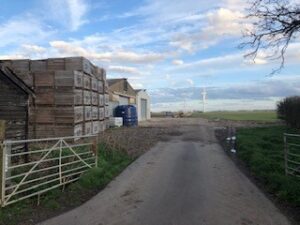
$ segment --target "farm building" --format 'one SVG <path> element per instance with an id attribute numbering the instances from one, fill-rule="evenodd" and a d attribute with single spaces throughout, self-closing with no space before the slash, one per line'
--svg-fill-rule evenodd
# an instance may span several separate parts
<path id="1" fill-rule="evenodd" d="M 137 89 L 136 91 L 135 89 L 136 95 L 136 104 L 138 117 L 138 121 L 142 121 L 151 119 L 150 102 L 150 97 L 145 89 Z"/>
<path id="2" fill-rule="evenodd" d="M 128 105 L 130 104 L 135 105 L 136 103 L 136 95 L 135 91 L 126 78 L 123 78 L 119 79 L 108 79 L 107 81 L 108 85 L 109 99 L 109 116 L 113 118 L 115 108 L 119 105 Z"/>
<path id="3" fill-rule="evenodd" d="M 30 88 L 34 90 L 36 98 L 30 102 L 29 129 L 30 138 L 58 137 L 67 136 L 74 136 L 96 134 L 104 130 L 107 124 L 105 117 L 108 113 L 108 99 L 106 78 L 106 74 L 105 70 L 94 65 L 89 61 L 82 57 L 71 57 L 67 58 L 55 58 L 40 60 L 1 60 L 0 64 L 4 65 L 12 69 L 17 76 L 27 84 Z"/>
<path id="4" fill-rule="evenodd" d="M 3 138 L 12 140 L 15 139 L 20 139 L 22 140 L 28 138 L 28 127 L 29 105 L 29 99 L 35 97 L 33 90 L 29 87 L 20 79 L 7 67 L 1 66 L 0 69 L 0 120 L 5 122 L 5 126 L 3 131 L 4 133 Z M 22 148 L 25 147 L 23 144 Z"/>

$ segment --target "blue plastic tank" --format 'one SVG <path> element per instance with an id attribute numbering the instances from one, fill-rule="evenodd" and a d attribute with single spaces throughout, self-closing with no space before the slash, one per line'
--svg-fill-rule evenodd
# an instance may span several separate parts
<path id="1" fill-rule="evenodd" d="M 115 110 L 115 117 L 122 117 L 123 119 L 123 125 L 126 126 L 137 126 L 138 124 L 138 120 L 136 107 L 132 105 L 119 105 L 121 106 L 117 106 Z"/>

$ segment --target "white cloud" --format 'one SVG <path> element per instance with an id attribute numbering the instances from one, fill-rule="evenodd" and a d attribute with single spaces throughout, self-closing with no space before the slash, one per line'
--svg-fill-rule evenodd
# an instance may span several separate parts
<path id="1" fill-rule="evenodd" d="M 36 45 L 23 44 L 22 47 L 24 50 L 32 52 L 41 53 L 45 53 L 47 49 L 44 47 L 43 47 Z"/>
<path id="2" fill-rule="evenodd" d="M 206 15 L 208 23 L 208 27 L 204 28 L 203 32 L 209 32 L 210 35 L 215 35 L 219 36 L 226 35 L 232 35 L 237 36 L 241 35 L 241 32 L 245 25 L 240 22 L 241 20 L 244 16 L 241 12 L 228 9 L 224 8 L 220 8 L 220 9 L 210 12 Z"/>
<path id="3" fill-rule="evenodd" d="M 9 54 L 7 55 L 0 55 L 0 60 L 17 59 L 24 59 L 24 55 L 14 54 Z"/>
<path id="4" fill-rule="evenodd" d="M 130 51 L 120 50 L 98 53 L 94 50 L 87 49 L 72 43 L 73 42 L 57 41 L 53 41 L 49 43 L 54 49 L 58 50 L 61 54 L 66 55 L 78 55 L 86 57 L 93 60 L 118 62 L 141 63 L 148 63 L 161 61 L 166 58 L 164 54 L 158 53 L 149 52 L 145 53 L 139 53 Z"/>
<path id="5" fill-rule="evenodd" d="M 174 60 L 171 62 L 175 65 L 183 65 L 184 64 L 183 60 Z"/>
<path id="6" fill-rule="evenodd" d="M 198 67 L 196 68 L 210 67 L 217 68 L 215 67 L 220 67 L 236 65 L 241 65 L 244 63 L 244 59 L 242 54 L 230 54 L 228 55 L 220 56 L 211 58 L 203 59 L 188 63 L 178 66 L 177 70 L 178 69 L 184 69 L 193 68 Z"/>
<path id="7" fill-rule="evenodd" d="M 300 76 L 294 75 L 286 75 L 284 76 L 276 76 L 266 79 L 243 83 L 236 83 L 231 85 L 221 86 L 208 86 L 206 89 L 208 95 L 207 108 L 209 111 L 218 110 L 248 110 L 271 109 L 275 109 L 276 103 L 279 100 L 287 96 L 298 95 L 300 94 Z M 185 88 L 163 88 L 151 90 L 150 93 L 153 104 L 153 109 L 156 111 L 167 110 L 168 107 L 177 110 L 182 109 L 184 105 L 186 110 L 197 110 L 201 109 L 200 102 L 200 95 L 202 88 L 200 87 L 187 87 Z M 185 104 L 182 99 L 186 99 Z"/>
<path id="8" fill-rule="evenodd" d="M 206 105 L 206 111 L 218 111 L 222 110 L 225 111 L 248 110 L 273 110 L 276 108 L 276 104 L 281 98 L 268 98 L 266 99 L 257 100 L 249 99 L 227 99 L 209 100 Z M 157 103 L 151 104 L 151 110 L 155 112 L 168 111 L 178 111 L 182 110 L 185 111 L 202 110 L 202 102 L 198 100 L 190 100 L 186 101 L 169 102 L 161 103 Z"/>
<path id="9" fill-rule="evenodd" d="M 138 69 L 134 67 L 122 66 L 109 66 L 108 69 L 109 71 L 116 72 L 124 73 L 135 74 L 139 75 L 141 74 L 139 70 Z"/>
<path id="10" fill-rule="evenodd" d="M 144 87 L 145 86 L 141 83 L 136 82 L 135 80 L 131 80 L 129 79 L 130 84 L 131 84 L 134 89 L 143 89 Z"/>
<path id="11" fill-rule="evenodd" d="M 237 11 L 225 8 L 219 8 L 216 10 L 212 10 L 208 12 L 200 17 L 197 17 L 201 20 L 191 23 L 196 23 L 196 25 L 189 24 L 189 25 L 184 32 L 179 32 L 173 36 L 171 41 L 169 45 L 174 46 L 189 52 L 194 52 L 200 49 L 204 49 L 216 44 L 221 40 L 227 37 L 237 37 L 242 35 L 242 31 L 246 29 L 250 29 L 250 25 L 242 21 L 244 14 L 239 11 Z"/>
<path id="12" fill-rule="evenodd" d="M 49 28 L 42 23 L 39 19 L 33 16 L 29 15 L 23 15 L 25 16 L 16 17 L 8 20 L 0 25 L 1 29 L 0 30 L 0 47 L 6 47 L 11 45 L 18 46 L 23 44 L 38 43 L 43 42 L 49 38 L 50 36 L 54 34 L 54 31 Z"/>
<path id="13" fill-rule="evenodd" d="M 70 18 L 71 30 L 75 31 L 76 30 L 82 25 L 88 21 L 82 18 L 84 17 L 86 13 L 88 8 L 86 2 L 85 4 L 84 0 L 67 0 L 70 14 Z"/>
<path id="14" fill-rule="evenodd" d="M 58 23 L 62 23 L 67 29 L 71 31 L 75 31 L 79 29 L 82 25 L 88 22 L 85 18 L 86 15 L 88 11 L 89 7 L 85 0 L 50 0 L 47 5 L 49 6 L 50 10 L 50 14 L 51 18 L 49 18 L 49 19 L 57 21 Z"/>
<path id="15" fill-rule="evenodd" d="M 187 83 L 191 86 L 194 86 L 194 81 L 191 79 L 186 79 Z"/>

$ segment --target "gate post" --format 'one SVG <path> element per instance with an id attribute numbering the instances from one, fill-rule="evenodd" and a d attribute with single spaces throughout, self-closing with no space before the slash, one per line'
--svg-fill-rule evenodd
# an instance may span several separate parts
<path id="1" fill-rule="evenodd" d="M 5 121 L 1 120 L 0 121 L 0 196 L 0 206 L 4 207 L 4 203 L 5 185 L 5 160 L 4 147 L 3 142 L 5 138 Z"/>
<path id="2" fill-rule="evenodd" d="M 288 158 L 288 148 L 287 141 L 287 137 L 284 133 L 284 156 L 285 164 L 284 162 L 285 166 L 285 175 L 288 175 L 288 160 L 287 162 Z"/>

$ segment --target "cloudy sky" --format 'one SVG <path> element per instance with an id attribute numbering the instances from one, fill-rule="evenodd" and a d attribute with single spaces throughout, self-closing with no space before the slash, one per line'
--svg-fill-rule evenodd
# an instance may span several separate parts
<path id="1" fill-rule="evenodd" d="M 289 47 L 287 52 L 285 69 L 279 74 L 269 76 L 273 69 L 279 67 L 279 62 L 267 60 L 259 56 L 255 62 L 243 57 L 247 50 L 239 50 L 238 46 L 242 41 L 242 32 L 252 27 L 244 18 L 246 5 L 244 0 L 126 0 L 50 0 L 38 0 L 16 1 L 0 0 L 1 4 L 0 27 L 0 59 L 15 58 L 41 58 L 71 56 L 84 56 L 90 59 L 94 64 L 107 68 L 108 78 L 127 77 L 135 88 L 146 88 L 152 96 L 152 106 L 154 110 L 202 109 L 200 100 L 202 88 L 206 87 L 208 98 L 207 108 L 211 110 L 258 109 L 273 109 L 277 100 L 285 96 L 300 94 L 300 43 L 296 38 Z"/>

